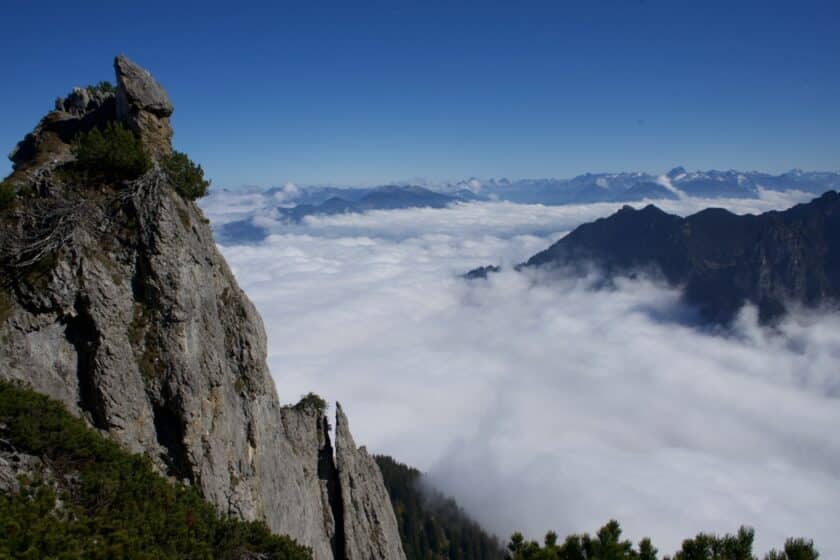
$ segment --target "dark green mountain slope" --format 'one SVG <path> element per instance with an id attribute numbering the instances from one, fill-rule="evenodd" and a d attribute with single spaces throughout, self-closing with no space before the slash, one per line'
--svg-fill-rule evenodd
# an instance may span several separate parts
<path id="1" fill-rule="evenodd" d="M 671 284 L 682 288 L 685 300 L 696 307 L 708 323 L 730 323 L 744 304 L 756 305 L 762 323 L 772 323 L 792 307 L 836 306 L 840 300 L 840 194 L 830 191 L 808 203 L 797 205 L 785 211 L 772 211 L 757 215 L 737 215 L 720 208 L 709 208 L 685 218 L 667 213 L 652 205 L 639 210 L 626 206 L 611 216 L 582 225 L 517 268 L 554 268 L 564 272 L 589 271 L 593 266 L 608 277 L 641 273 L 659 275 Z M 482 278 L 500 269 L 492 265 L 472 270 L 464 276 L 469 279 Z"/>
<path id="2" fill-rule="evenodd" d="M 470 519 L 454 501 L 437 492 L 421 489 L 422 473 L 387 456 L 377 456 L 376 460 L 380 468 L 394 507 L 405 552 L 408 560 L 435 560 L 439 559 L 462 560 L 500 560 L 505 558 L 505 553 L 496 538 L 489 535 L 476 523 Z"/>
<path id="3" fill-rule="evenodd" d="M 613 215 L 579 227 L 547 249 L 528 260 L 525 266 L 571 267 L 594 264 L 609 274 L 623 274 L 649 270 L 659 271 L 671 284 L 683 286 L 686 300 L 698 307 L 705 318 L 715 322 L 729 322 L 745 302 L 757 306 L 762 321 L 767 322 L 780 317 L 790 304 L 813 306 L 840 301 L 840 194 L 830 191 L 808 203 L 798 205 L 785 211 L 773 211 L 758 215 L 736 215 L 722 209 L 710 208 L 685 218 L 668 214 L 652 205 L 637 211 L 628 206 Z"/>
<path id="4" fill-rule="evenodd" d="M 60 558 L 65 559 L 134 558 L 255 559 L 302 560 L 311 558 L 309 551 L 286 537 L 272 535 L 263 524 L 234 520 L 222 515 L 193 489 L 172 482 L 155 473 L 147 457 L 130 454 L 68 413 L 60 403 L 38 393 L 0 381 L 0 484 L 6 483 L 0 492 L 0 558 Z M 10 473 L 19 475 L 17 482 L 8 478 Z"/>

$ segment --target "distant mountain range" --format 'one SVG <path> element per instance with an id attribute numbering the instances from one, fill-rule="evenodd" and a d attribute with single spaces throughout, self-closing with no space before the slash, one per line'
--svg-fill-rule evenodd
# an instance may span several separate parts
<path id="1" fill-rule="evenodd" d="M 786 211 L 773 211 L 758 215 L 736 215 L 722 209 L 710 208 L 684 218 L 666 213 L 653 205 L 637 210 L 627 206 L 610 216 L 580 226 L 545 250 L 533 256 L 518 268 L 536 267 L 580 271 L 594 265 L 609 277 L 644 272 L 660 275 L 670 284 L 683 287 L 684 299 L 698 308 L 703 318 L 713 323 L 729 323 L 745 303 L 757 305 L 760 321 L 768 323 L 781 316 L 791 304 L 809 306 L 840 301 L 840 195 L 832 190 L 808 203 L 798 205 Z M 485 277 L 499 268 L 485 266 L 466 274 L 470 278 Z"/>
<path id="2" fill-rule="evenodd" d="M 289 224 L 299 224 L 308 216 L 324 216 L 355 213 L 362 213 L 373 210 L 391 210 L 413 208 L 443 208 L 451 204 L 468 199 L 454 194 L 446 194 L 421 187 L 389 185 L 370 189 L 350 189 L 328 188 L 305 191 L 298 200 L 307 200 L 292 207 L 276 207 L 272 209 L 280 220 Z M 263 240 L 269 234 L 266 229 L 254 223 L 251 217 L 223 224 L 217 233 L 222 240 L 232 240 L 251 243 Z M 279 191 L 275 189 L 265 193 L 270 195 Z"/>
<path id="3" fill-rule="evenodd" d="M 368 209 L 406 208 L 430 201 L 433 194 L 451 197 L 449 201 L 439 199 L 444 205 L 455 201 L 493 200 L 550 205 L 601 202 L 635 202 L 644 200 L 673 199 L 684 196 L 707 198 L 755 198 L 764 190 L 778 191 L 797 190 L 817 194 L 840 189 L 840 173 L 793 170 L 777 175 L 754 171 L 727 170 L 689 171 L 682 167 L 677 167 L 664 174 L 656 175 L 642 172 L 588 173 L 569 179 L 546 178 L 513 180 L 503 179 L 478 180 L 473 178 L 452 183 L 402 184 L 377 187 L 354 188 L 346 187 L 301 187 L 283 201 L 306 207 L 300 212 L 310 214 L 344 212 L 339 202 L 346 204 L 348 211 L 364 211 Z M 276 187 L 263 192 L 269 198 L 284 192 L 284 188 Z M 323 208 L 319 206 L 336 198 Z M 394 206 L 394 201 L 401 201 L 401 205 Z M 366 203 L 365 199 L 370 196 L 374 197 Z"/>
<path id="4" fill-rule="evenodd" d="M 840 189 L 840 173 L 793 170 L 777 175 L 758 172 L 724 171 L 713 170 L 688 172 L 683 167 L 676 167 L 664 175 L 656 176 L 641 172 L 619 173 L 584 174 L 571 179 L 493 180 L 482 183 L 479 192 L 482 197 L 521 203 L 538 203 L 547 205 L 604 202 L 635 202 L 643 200 L 673 199 L 685 196 L 704 198 L 757 198 L 761 190 L 798 190 L 818 194 L 831 190 Z"/>
<path id="5" fill-rule="evenodd" d="M 416 208 L 443 208 L 458 202 L 488 201 L 506 201 L 515 203 L 553 205 L 670 200 L 686 197 L 711 198 L 757 198 L 763 190 L 780 191 L 795 190 L 818 194 L 840 188 L 840 173 L 793 170 L 777 175 L 758 172 L 722 171 L 687 171 L 680 166 L 660 176 L 639 172 L 585 174 L 569 179 L 528 179 L 512 181 L 505 179 L 473 180 L 421 186 L 413 185 L 394 185 L 360 188 L 320 187 L 296 187 L 291 194 L 285 186 L 257 192 L 264 198 L 264 206 L 249 215 L 219 226 L 216 233 L 222 242 L 253 243 L 264 239 L 269 231 L 253 218 L 257 215 L 290 224 L 300 224 L 309 216 L 327 216 L 371 211 Z"/>
<path id="6" fill-rule="evenodd" d="M 288 221 L 299 222 L 309 215 L 331 215 L 349 213 L 361 213 L 372 210 L 387 210 L 413 208 L 442 208 L 464 199 L 456 195 L 451 195 L 433 191 L 426 188 L 415 186 L 402 186 L 391 185 L 370 189 L 333 189 L 329 192 L 340 191 L 319 203 L 300 203 L 291 208 L 279 208 L 280 215 Z"/>

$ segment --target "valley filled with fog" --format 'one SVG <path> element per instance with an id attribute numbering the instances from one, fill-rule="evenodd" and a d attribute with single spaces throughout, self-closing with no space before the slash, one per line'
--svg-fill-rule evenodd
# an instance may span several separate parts
<path id="1" fill-rule="evenodd" d="M 813 536 L 826 558 L 840 556 L 836 522 L 840 515 L 840 415 L 837 365 L 840 361 L 840 316 L 812 311 L 792 314 L 774 330 L 758 326 L 754 309 L 745 308 L 731 331 L 696 326 L 676 291 L 648 279 L 622 280 L 609 289 L 596 289 L 599 280 L 510 269 L 581 224 L 613 213 L 624 204 L 609 202 L 552 206 L 506 202 L 461 202 L 445 208 L 418 208 L 308 217 L 292 225 L 265 211 L 267 194 L 255 191 L 217 191 L 201 203 L 214 228 L 247 219 L 267 232 L 265 239 L 247 243 L 225 238 L 220 247 L 242 287 L 261 313 L 268 333 L 269 362 L 281 401 L 294 402 L 309 390 L 340 401 L 352 420 L 354 435 L 373 452 L 389 454 L 427 472 L 440 489 L 456 498 L 482 525 L 504 538 L 517 529 L 536 539 L 550 528 L 562 534 L 591 530 L 616 517 L 634 541 L 648 531 L 661 551 L 675 550 L 684 536 L 701 531 L 734 532 L 742 523 L 756 527 L 758 550 L 766 550 L 794 534 Z M 713 205 L 741 214 L 788 208 L 813 196 L 802 192 L 762 191 L 758 198 L 713 199 L 683 198 L 655 202 L 664 210 L 684 216 Z M 465 281 L 461 274 L 489 263 L 509 266 L 487 280 Z M 279 204 L 287 192 L 272 194 Z"/>

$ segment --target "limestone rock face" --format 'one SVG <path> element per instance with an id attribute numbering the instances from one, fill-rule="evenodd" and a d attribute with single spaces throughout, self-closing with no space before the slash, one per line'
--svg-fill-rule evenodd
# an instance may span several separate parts
<path id="1" fill-rule="evenodd" d="M 114 66 L 118 83 L 116 95 L 116 119 L 125 123 L 140 136 L 153 156 L 164 156 L 171 153 L 171 140 L 173 132 L 169 118 L 174 110 L 173 106 L 166 91 L 151 75 L 147 70 L 140 67 L 123 55 L 115 58 Z"/>
<path id="2" fill-rule="evenodd" d="M 197 206 L 176 193 L 158 165 L 135 181 L 112 185 L 63 185 L 54 170 L 61 163 L 53 154 L 72 154 L 64 136 L 56 133 L 44 148 L 44 132 L 61 123 L 80 124 L 116 116 L 112 96 L 95 107 L 73 101 L 48 115 L 32 135 L 32 151 L 17 151 L 16 170 L 30 193 L 26 201 L 0 214 L 0 380 L 22 380 L 39 391 L 61 400 L 74 412 L 130 450 L 149 454 L 162 472 L 197 488 L 222 510 L 245 519 L 263 519 L 275 533 L 287 534 L 313 549 L 315 560 L 403 558 L 394 516 L 380 474 L 366 452 L 355 448 L 344 414 L 339 411 L 337 437 L 338 454 L 334 454 L 324 413 L 309 404 L 282 408 L 266 362 L 266 337 L 261 319 L 216 248 L 210 227 Z M 128 65 L 120 84 L 133 115 L 168 122 L 164 102 L 146 82 L 131 95 L 134 71 Z M 64 110 L 84 106 L 83 114 Z"/>
<path id="3" fill-rule="evenodd" d="M 72 91 L 67 98 L 57 100 L 55 110 L 77 115 L 82 115 L 99 109 L 107 103 L 112 102 L 115 97 L 115 93 L 100 90 L 96 88 L 89 88 L 74 87 Z"/>
<path id="4" fill-rule="evenodd" d="M 151 75 L 149 71 L 139 66 L 123 55 L 118 55 L 115 60 L 114 65 L 119 86 L 118 93 L 117 117 L 121 119 L 130 115 L 134 112 L 147 111 L 159 117 L 170 117 L 174 109 L 167 93 L 164 89 Z"/>
<path id="5" fill-rule="evenodd" d="M 351 560 L 365 560 L 373 558 L 406 559 L 399 536 L 397 522 L 379 467 L 364 447 L 357 448 L 350 433 L 348 421 L 340 405 L 337 404 L 336 424 L 337 464 L 342 499 L 346 550 L 346 559 Z"/>

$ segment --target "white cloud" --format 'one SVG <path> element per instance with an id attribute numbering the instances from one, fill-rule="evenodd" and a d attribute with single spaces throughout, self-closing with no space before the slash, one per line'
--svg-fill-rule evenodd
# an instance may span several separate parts
<path id="1" fill-rule="evenodd" d="M 558 277 L 547 283 L 529 274 L 503 273 L 486 282 L 466 283 L 456 275 L 480 264 L 520 262 L 578 224 L 615 211 L 615 204 L 551 207 L 490 203 L 461 205 L 445 210 L 405 210 L 309 219 L 306 226 L 286 226 L 261 219 L 275 233 L 260 245 L 222 247 L 243 287 L 262 313 L 269 335 L 269 362 L 282 400 L 290 402 L 312 389 L 346 407 L 357 441 L 423 469 L 485 525 L 504 536 L 520 528 L 536 538 L 550 528 L 562 533 L 594 529 L 611 517 L 618 518 L 634 540 L 648 533 L 663 552 L 675 550 L 680 540 L 701 530 L 733 531 L 742 523 L 754 525 L 762 552 L 796 534 L 813 537 L 827 558 L 840 556 L 836 525 L 840 517 L 840 410 L 839 406 L 840 318 L 829 315 L 799 313 L 774 333 L 757 327 L 751 310 L 745 310 L 734 337 L 699 331 L 678 322 L 684 310 L 675 291 L 643 281 L 622 282 L 612 291 L 593 291 L 585 280 Z M 803 197 L 764 192 L 762 200 L 713 201 L 741 213 L 786 207 Z M 660 204 L 667 210 L 687 214 L 710 203 L 688 199 Z M 226 220 L 224 209 L 216 205 L 206 209 L 216 224 Z"/>
<path id="2" fill-rule="evenodd" d="M 280 204 L 288 203 L 300 196 L 301 190 L 294 182 L 288 182 L 283 185 L 284 186 L 273 193 L 273 202 Z"/>
<path id="3" fill-rule="evenodd" d="M 670 179 L 667 175 L 661 175 L 657 177 L 656 182 L 682 199 L 686 198 L 687 194 L 673 185 Z M 682 173 L 679 177 L 685 176 Z"/>
<path id="4" fill-rule="evenodd" d="M 201 200 L 201 205 L 204 211 L 212 220 L 214 226 L 247 217 L 266 206 L 266 195 L 260 190 L 249 190 L 245 192 L 232 191 L 223 189 L 211 189 L 210 194 Z"/>

